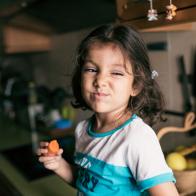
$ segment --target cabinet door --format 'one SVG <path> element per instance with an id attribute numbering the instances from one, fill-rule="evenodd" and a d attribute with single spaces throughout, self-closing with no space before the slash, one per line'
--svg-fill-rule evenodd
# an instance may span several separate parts
<path id="1" fill-rule="evenodd" d="M 5 49 L 5 53 L 15 53 L 30 52 L 34 52 L 49 51 L 51 48 L 51 39 L 50 35 L 45 34 L 23 29 L 21 28 L 7 25 L 3 30 L 4 45 Z"/>

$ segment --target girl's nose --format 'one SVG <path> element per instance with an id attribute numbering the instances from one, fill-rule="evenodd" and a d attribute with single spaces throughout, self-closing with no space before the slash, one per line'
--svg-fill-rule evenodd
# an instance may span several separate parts
<path id="1" fill-rule="evenodd" d="M 101 73 L 97 73 L 97 75 L 95 77 L 94 83 L 95 87 L 100 87 L 106 84 L 106 82 L 107 76 L 105 74 L 100 72 Z"/>

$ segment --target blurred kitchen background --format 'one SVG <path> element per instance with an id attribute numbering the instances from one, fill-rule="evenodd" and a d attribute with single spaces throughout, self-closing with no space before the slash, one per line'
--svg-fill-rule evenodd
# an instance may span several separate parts
<path id="1" fill-rule="evenodd" d="M 71 163 L 74 146 L 74 128 L 77 123 L 89 116 L 91 112 L 72 109 L 70 102 L 73 100 L 71 88 L 71 78 L 74 68 L 74 58 L 76 47 L 84 36 L 92 29 L 100 24 L 111 23 L 122 23 L 136 27 L 141 33 L 147 45 L 153 68 L 160 74 L 157 78 L 166 99 L 166 108 L 164 117 L 168 120 L 153 127 L 157 131 L 164 126 L 177 126 L 182 127 L 185 114 L 191 111 L 196 112 L 196 23 L 196 0 L 189 0 L 185 1 L 173 0 L 173 4 L 178 8 L 166 13 L 166 6 L 170 4 L 169 0 L 154 1 L 153 6 L 158 12 L 157 21 L 155 15 L 147 16 L 151 3 L 147 0 L 83 0 L 78 1 L 48 0 L 0 0 L 0 7 L 0 195 L 50 196 L 75 195 L 75 190 L 61 181 L 58 177 L 43 168 L 38 162 L 34 152 L 40 140 L 46 140 L 57 139 L 65 151 L 64 156 Z M 194 128 L 187 134 L 172 133 L 165 136 L 160 142 L 165 153 L 181 145 L 190 145 L 195 143 L 196 132 Z"/>

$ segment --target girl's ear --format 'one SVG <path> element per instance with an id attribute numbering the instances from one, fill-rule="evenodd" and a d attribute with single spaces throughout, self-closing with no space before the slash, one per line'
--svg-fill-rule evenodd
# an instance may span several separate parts
<path id="1" fill-rule="evenodd" d="M 136 88 L 135 90 L 133 89 L 131 96 L 133 97 L 138 95 L 138 90 Z"/>
<path id="2" fill-rule="evenodd" d="M 132 97 L 137 96 L 141 91 L 142 90 L 138 87 L 134 87 L 131 94 Z"/>

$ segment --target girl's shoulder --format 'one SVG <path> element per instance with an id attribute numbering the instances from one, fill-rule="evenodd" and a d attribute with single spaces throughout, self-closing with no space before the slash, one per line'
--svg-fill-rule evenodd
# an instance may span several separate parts
<path id="1" fill-rule="evenodd" d="M 81 133 L 85 131 L 86 132 L 89 122 L 90 118 L 89 119 L 83 120 L 78 123 L 75 129 L 75 135 L 76 137 L 80 137 L 81 134 L 83 134 Z"/>
<path id="2" fill-rule="evenodd" d="M 142 140 L 149 137 L 152 138 L 157 138 L 155 131 L 146 123 L 138 116 L 137 115 L 137 119 L 136 117 L 132 123 L 131 122 L 127 130 L 127 138 L 133 138 L 131 139 L 135 141 Z"/>

